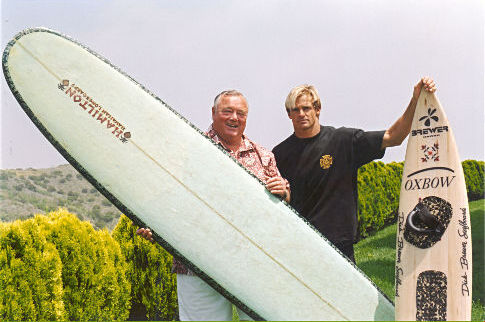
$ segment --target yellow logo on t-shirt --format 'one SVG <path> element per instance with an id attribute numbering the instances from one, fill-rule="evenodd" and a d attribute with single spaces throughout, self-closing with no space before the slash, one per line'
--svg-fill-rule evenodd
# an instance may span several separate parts
<path id="1" fill-rule="evenodd" d="M 332 156 L 328 155 L 323 155 L 320 160 L 320 165 L 322 168 L 323 169 L 329 169 L 333 162 L 333 160 Z"/>

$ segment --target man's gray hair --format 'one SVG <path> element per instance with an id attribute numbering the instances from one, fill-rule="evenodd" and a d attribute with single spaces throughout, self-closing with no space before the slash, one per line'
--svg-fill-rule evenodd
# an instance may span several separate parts
<path id="1" fill-rule="evenodd" d="M 217 110 L 217 106 L 222 98 L 222 97 L 229 96 L 239 96 L 243 98 L 246 102 L 247 105 L 247 100 L 242 93 L 236 90 L 226 90 L 224 91 L 223 91 L 216 96 L 214 100 L 214 106 L 215 110 Z"/>

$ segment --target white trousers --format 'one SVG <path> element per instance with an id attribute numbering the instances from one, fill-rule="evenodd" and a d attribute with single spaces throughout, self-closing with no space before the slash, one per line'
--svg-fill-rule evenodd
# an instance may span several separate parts
<path id="1" fill-rule="evenodd" d="M 225 298 L 197 276 L 190 276 L 183 274 L 177 274 L 177 289 L 179 313 L 179 317 L 181 321 L 232 321 L 232 303 Z M 248 315 L 238 308 L 239 317 L 241 321 L 253 321 Z"/>

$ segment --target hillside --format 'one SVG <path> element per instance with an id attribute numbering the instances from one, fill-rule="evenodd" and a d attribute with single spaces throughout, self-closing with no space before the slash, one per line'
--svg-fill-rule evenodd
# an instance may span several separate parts
<path id="1" fill-rule="evenodd" d="M 121 213 L 70 165 L 62 165 L 54 168 L 40 169 L 20 169 L 0 170 L 0 221 L 12 221 L 16 219 L 26 219 L 37 213 L 45 213 L 56 210 L 60 207 L 66 208 L 69 212 L 77 214 L 81 220 L 86 220 L 91 222 L 95 228 L 104 228 L 113 229 Z M 401 187 L 402 163 L 392 162 L 388 164 L 381 162 L 372 162 L 361 167 L 358 174 L 359 206 L 359 233 L 363 237 L 381 229 L 390 223 L 394 222 L 399 200 L 399 192 Z M 469 201 L 482 199 L 484 195 L 484 161 L 466 160 L 462 162 L 465 177 Z"/>
<path id="2" fill-rule="evenodd" d="M 83 177 L 70 165 L 62 165 L 57 167 L 42 169 L 18 169 L 0 170 L 0 221 L 10 221 L 32 217 L 36 213 L 45 213 L 62 207 L 78 215 L 80 219 L 90 221 L 95 228 L 107 228 L 111 231 L 116 224 L 121 213 Z"/>

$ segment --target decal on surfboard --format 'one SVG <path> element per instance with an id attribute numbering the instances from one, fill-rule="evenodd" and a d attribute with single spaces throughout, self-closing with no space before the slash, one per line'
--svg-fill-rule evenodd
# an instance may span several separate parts
<path id="1" fill-rule="evenodd" d="M 433 128 L 433 123 L 438 123 L 439 119 L 437 113 L 437 108 L 432 105 L 428 103 L 427 99 L 425 99 L 425 106 L 429 106 L 427 110 L 427 114 L 420 117 L 419 120 L 425 127 L 415 129 L 411 131 L 411 136 L 421 136 L 424 138 L 436 137 L 440 137 L 440 135 L 449 131 L 448 126 L 434 126 Z"/>
<path id="2" fill-rule="evenodd" d="M 421 158 L 421 162 L 426 162 L 431 161 L 438 162 L 439 160 L 439 142 L 437 141 L 432 145 L 423 144 L 421 147 L 422 153 L 423 151 L 423 155 Z"/>
<path id="3" fill-rule="evenodd" d="M 416 287 L 416 321 L 446 321 L 447 303 L 447 277 L 443 272 L 431 270 L 427 270 L 419 274 Z"/>
<path id="4" fill-rule="evenodd" d="M 408 215 L 404 231 L 404 238 L 411 244 L 419 248 L 423 249 L 431 247 L 439 241 L 440 241 L 450 222 L 452 215 L 452 207 L 449 202 L 441 198 L 434 196 L 428 196 L 420 201 L 412 211 Z"/>
<path id="5" fill-rule="evenodd" d="M 470 287 L 471 281 L 471 275 L 469 280 L 469 275 L 466 273 L 471 271 L 471 263 L 469 259 L 471 255 L 467 252 L 468 247 L 471 242 L 469 233 L 470 227 L 468 224 L 468 212 L 466 207 L 460 209 L 462 219 L 458 220 L 459 228 L 457 232 L 459 237 L 461 238 L 461 255 L 459 260 L 462 271 L 461 278 L 461 294 L 465 297 L 469 297 L 471 291 Z"/>
<path id="6" fill-rule="evenodd" d="M 111 133 L 123 143 L 127 143 L 128 139 L 131 138 L 131 133 L 127 131 L 124 125 L 120 123 L 117 119 L 113 117 L 107 109 L 100 105 L 91 97 L 77 85 L 64 78 L 58 85 L 58 88 L 67 96 L 71 98 L 75 106 L 78 106 L 88 113 L 95 121 L 100 123 L 100 125 L 105 126 L 107 130 L 111 131 Z"/>

